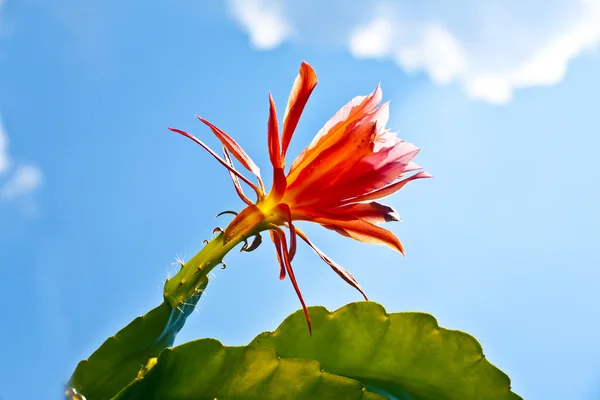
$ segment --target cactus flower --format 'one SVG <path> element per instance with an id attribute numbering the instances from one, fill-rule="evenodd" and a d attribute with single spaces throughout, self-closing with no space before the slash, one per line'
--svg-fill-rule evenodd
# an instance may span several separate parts
<path id="1" fill-rule="evenodd" d="M 389 116 L 388 102 L 381 104 L 382 92 L 379 86 L 370 95 L 356 97 L 343 107 L 330 119 L 292 163 L 286 175 L 285 157 L 294 132 L 304 108 L 317 82 L 316 74 L 308 63 L 303 62 L 290 94 L 281 129 L 278 124 L 274 102 L 269 94 L 268 141 L 269 158 L 273 168 L 273 183 L 270 191 L 266 192 L 258 167 L 240 146 L 229 135 L 203 118 L 197 117 L 210 128 L 223 145 L 224 157 L 219 156 L 201 141 L 187 132 L 172 128 L 168 128 L 191 139 L 204 148 L 228 170 L 233 181 L 236 192 L 247 207 L 240 212 L 223 232 L 220 245 L 227 247 L 268 231 L 275 248 L 280 270 L 279 275 L 282 280 L 288 276 L 303 307 L 310 332 L 310 319 L 292 267 L 298 237 L 308 244 L 339 276 L 367 297 L 354 277 L 315 246 L 300 228 L 295 226 L 295 221 L 310 221 L 362 242 L 386 245 L 403 254 L 404 250 L 400 240 L 391 232 L 377 225 L 386 222 L 400 220 L 394 209 L 375 201 L 399 191 L 411 180 L 432 177 L 412 161 L 420 149 L 400 139 L 386 127 Z M 235 169 L 230 155 L 256 177 L 256 184 Z M 254 191 L 257 200 L 253 201 L 242 190 L 241 180 Z"/>

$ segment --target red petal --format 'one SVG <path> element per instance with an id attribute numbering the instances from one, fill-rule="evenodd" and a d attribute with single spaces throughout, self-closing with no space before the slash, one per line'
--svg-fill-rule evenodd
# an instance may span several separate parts
<path id="1" fill-rule="evenodd" d="M 287 108 L 284 115 L 284 122 L 282 136 L 282 158 L 284 158 L 294 132 L 304 108 L 310 96 L 318 81 L 315 73 L 311 66 L 306 62 L 302 62 L 299 72 L 289 97 Z"/>
<path id="2" fill-rule="evenodd" d="M 260 178 L 260 170 L 254 162 L 236 141 L 230 136 L 203 118 L 196 115 L 196 118 L 205 123 L 215 135 L 239 162 L 249 171 L 253 173 L 256 177 Z"/>
<path id="3" fill-rule="evenodd" d="M 290 257 L 290 261 L 292 261 L 295 255 L 296 251 L 297 244 L 296 233 L 296 229 L 291 220 L 291 218 L 288 223 L 289 224 L 290 234 L 290 248 L 289 253 Z"/>
<path id="4" fill-rule="evenodd" d="M 344 280 L 349 284 L 360 292 L 367 301 L 368 299 L 365 293 L 358 282 L 351 273 L 346 270 L 326 255 L 312 243 L 304 233 L 304 232 L 297 228 L 296 229 L 297 234 L 317 253 L 321 259 L 325 262 Z"/>
<path id="5" fill-rule="evenodd" d="M 286 191 L 287 187 L 287 179 L 284 172 L 283 168 L 274 168 L 273 173 L 273 186 L 272 190 L 269 195 L 270 195 L 270 199 L 274 204 L 280 201 Z"/>
<path id="6" fill-rule="evenodd" d="M 283 259 L 281 240 L 280 240 L 278 235 L 273 231 L 270 231 L 270 236 L 275 246 L 278 263 L 280 267 L 280 275 L 279 279 L 281 280 L 285 279 L 286 273 L 285 265 Z"/>
<path id="7" fill-rule="evenodd" d="M 299 288 L 292 268 L 291 263 L 287 249 L 287 244 L 284 232 L 279 228 L 273 225 L 273 228 L 276 232 L 276 236 L 280 237 L 283 252 L 283 256 L 286 269 L 291 282 L 301 303 L 307 321 L 309 332 L 312 336 L 312 328 L 310 319 L 307 308 Z"/>
<path id="8" fill-rule="evenodd" d="M 268 134 L 269 154 L 271 163 L 274 168 L 283 168 L 282 158 L 281 153 L 280 140 L 277 121 L 275 105 L 271 94 L 269 94 L 269 102 L 270 106 L 268 124 Z"/>
<path id="9" fill-rule="evenodd" d="M 279 210 L 284 214 L 290 231 L 290 249 L 289 247 L 290 260 L 293 260 L 296 252 L 297 243 L 296 234 L 296 229 L 293 223 L 292 219 L 292 215 L 290 207 L 284 203 L 280 203 L 274 208 Z"/>

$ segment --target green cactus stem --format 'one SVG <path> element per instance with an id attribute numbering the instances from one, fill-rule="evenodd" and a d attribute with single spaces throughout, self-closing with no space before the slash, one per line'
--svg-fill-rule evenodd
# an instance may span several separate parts
<path id="1" fill-rule="evenodd" d="M 223 262 L 223 257 L 238 244 L 245 240 L 244 236 L 239 235 L 226 243 L 224 241 L 224 234 L 222 231 L 207 243 L 204 248 L 186 263 L 182 265 L 180 271 L 172 278 L 167 280 L 164 287 L 164 302 L 173 308 L 181 308 L 181 305 L 185 305 L 186 300 L 198 293 L 201 289 L 201 285 L 209 273 L 217 266 Z"/>

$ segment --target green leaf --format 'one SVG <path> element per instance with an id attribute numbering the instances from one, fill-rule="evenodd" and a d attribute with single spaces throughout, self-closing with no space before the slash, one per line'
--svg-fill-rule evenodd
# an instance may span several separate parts
<path id="1" fill-rule="evenodd" d="M 360 382 L 321 371 L 319 363 L 313 360 L 293 359 L 279 359 L 272 349 L 249 347 L 226 347 L 214 339 L 204 339 L 187 343 L 163 352 L 158 358 L 156 365 L 140 379 L 123 390 L 113 400 L 242 400 L 276 400 L 280 399 L 293 400 L 327 400 L 338 399 L 385 400 L 386 397 L 367 391 Z"/>
<path id="2" fill-rule="evenodd" d="M 68 384 L 86 397 L 87 400 L 106 400 L 110 399 L 135 378 L 143 367 L 151 368 L 152 362 L 148 365 L 149 359 L 156 357 L 166 348 L 173 345 L 176 336 L 193 310 L 208 282 L 206 279 L 197 295 L 189 299 L 178 308 L 172 308 L 164 302 L 143 316 L 138 317 L 115 335 L 106 340 L 89 358 L 79 363 Z"/>
<path id="3" fill-rule="evenodd" d="M 510 390 L 510 378 L 485 359 L 480 345 L 474 337 L 462 332 L 440 328 L 433 316 L 422 313 L 397 313 L 387 314 L 382 306 L 373 302 L 359 302 L 347 305 L 332 313 L 322 307 L 309 307 L 313 330 L 313 336 L 308 335 L 304 314 L 300 310 L 288 317 L 276 331 L 261 334 L 250 344 L 273 349 L 283 358 L 300 358 L 318 360 L 325 370 L 334 374 L 355 379 L 371 388 L 375 388 L 401 399 L 436 400 L 515 400 L 521 398 Z"/>

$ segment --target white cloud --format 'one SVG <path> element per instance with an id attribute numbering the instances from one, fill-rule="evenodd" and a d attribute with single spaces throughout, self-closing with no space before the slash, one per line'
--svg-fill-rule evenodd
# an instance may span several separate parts
<path id="1" fill-rule="evenodd" d="M 0 189 L 0 198 L 5 199 L 13 199 L 13 198 L 28 194 L 36 190 L 42 184 L 42 176 L 41 172 L 37 167 L 30 165 L 22 165 L 17 168 L 9 179 Z"/>
<path id="2" fill-rule="evenodd" d="M 554 85 L 559 82 L 565 77 L 569 61 L 585 51 L 596 47 L 600 42 L 600 1 L 590 0 L 583 0 L 584 9 L 578 17 L 549 37 L 547 41 L 523 61 L 511 68 L 492 74 L 482 74 L 467 80 L 467 90 L 472 96 L 482 98 L 498 103 L 503 103 L 510 100 L 513 88 Z"/>
<path id="3" fill-rule="evenodd" d="M 8 151 L 8 138 L 6 134 L 1 119 L 0 122 L 0 176 L 9 168 L 10 162 Z"/>
<path id="4" fill-rule="evenodd" d="M 279 4 L 276 0 L 232 0 L 230 3 L 230 10 L 233 15 L 247 31 L 250 37 L 251 42 L 256 48 L 263 49 L 271 49 L 276 47 L 290 36 L 291 30 Z"/>
<path id="5" fill-rule="evenodd" d="M 423 71 L 437 84 L 459 83 L 470 97 L 498 104 L 509 102 L 515 89 L 556 84 L 565 77 L 569 62 L 584 52 L 596 48 L 600 43 L 600 0 L 532 0 L 525 3 L 519 0 L 465 0 L 451 4 L 443 0 L 425 0 L 421 2 L 377 0 L 366 2 L 359 0 L 332 0 L 325 2 L 306 0 L 300 3 L 289 0 L 228 0 L 232 14 L 245 28 L 254 46 L 264 49 L 274 48 L 285 40 L 294 39 L 322 46 L 344 46 L 357 58 L 391 59 L 408 73 Z"/>
<path id="6" fill-rule="evenodd" d="M 436 83 L 446 84 L 457 78 L 466 66 L 465 57 L 460 43 L 441 25 L 431 25 L 424 27 L 420 40 L 412 46 L 399 47 L 396 51 L 396 58 L 401 66 L 408 71 L 423 69 L 427 72 Z"/>
<path id="7" fill-rule="evenodd" d="M 394 30 L 393 23 L 385 18 L 376 18 L 367 25 L 357 27 L 355 32 L 351 35 L 349 44 L 351 53 L 356 57 L 363 58 L 381 58 L 387 56 L 390 52 L 392 48 L 392 38 Z"/>
<path id="8" fill-rule="evenodd" d="M 35 166 L 28 164 L 18 164 L 14 166 L 8 153 L 8 138 L 1 120 L 0 121 L 0 200 L 11 200 L 34 192 L 42 183 L 43 178 L 40 170 Z"/>

